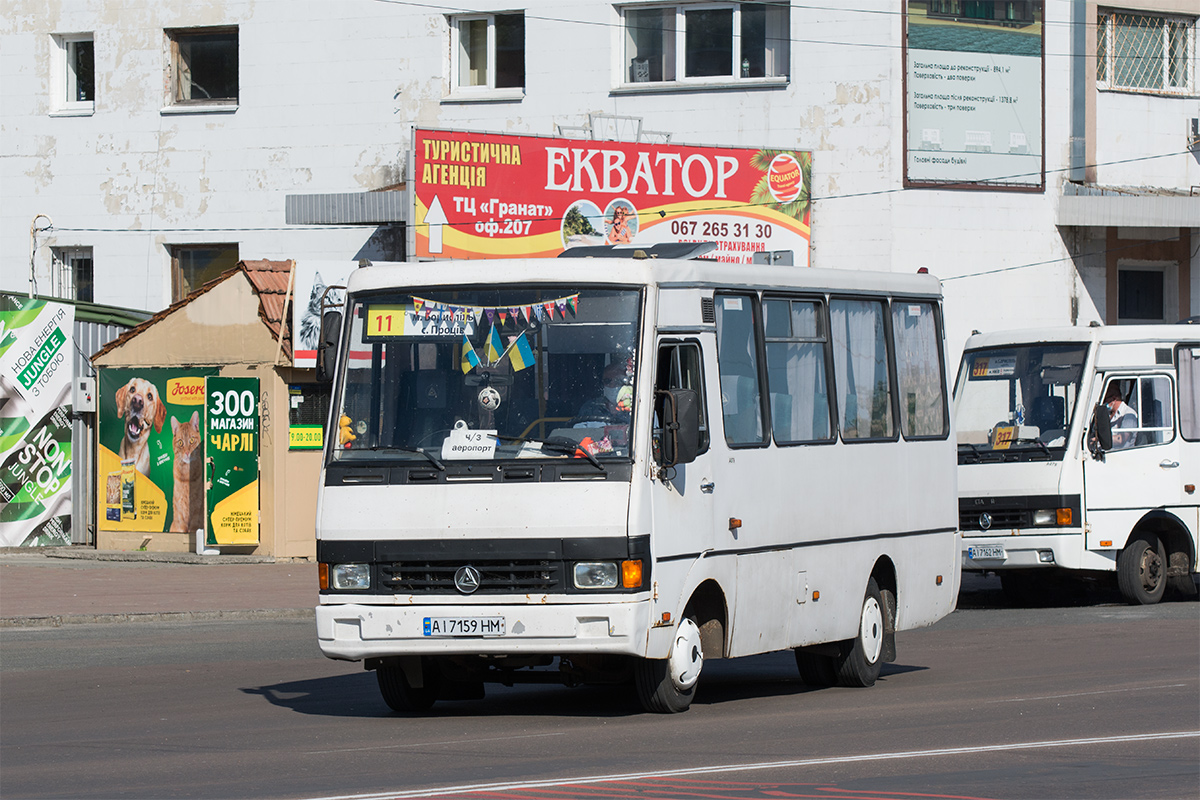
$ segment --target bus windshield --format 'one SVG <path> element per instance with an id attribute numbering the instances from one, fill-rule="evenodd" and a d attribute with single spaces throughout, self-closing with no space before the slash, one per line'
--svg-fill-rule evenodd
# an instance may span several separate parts
<path id="1" fill-rule="evenodd" d="M 532 284 L 506 288 L 448 288 L 365 294 L 350 298 L 347 332 L 332 451 L 334 460 L 415 461 L 444 468 L 445 462 L 537 458 L 629 459 L 642 295 L 640 288 L 595 288 Z"/>
<path id="2" fill-rule="evenodd" d="M 1087 344 L 1031 344 L 970 351 L 964 354 L 957 383 L 955 405 L 960 462 L 974 455 L 999 451 L 1041 453 L 1052 451 L 1059 458 L 1064 451 L 1079 392 L 1083 366 L 1087 353 Z"/>

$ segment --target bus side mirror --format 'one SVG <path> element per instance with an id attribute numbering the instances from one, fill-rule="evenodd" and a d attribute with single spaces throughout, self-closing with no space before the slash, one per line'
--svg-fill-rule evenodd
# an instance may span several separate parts
<path id="1" fill-rule="evenodd" d="M 341 311 L 328 311 L 322 315 L 320 332 L 316 357 L 316 380 L 320 383 L 327 383 L 332 382 L 342 319 Z"/>
<path id="2" fill-rule="evenodd" d="M 662 424 L 661 453 L 660 464 L 665 468 L 694 461 L 699 451 L 699 395 L 694 389 L 672 389 L 656 392 L 660 399 L 659 412 Z"/>
<path id="3" fill-rule="evenodd" d="M 1100 403 L 1095 406 L 1091 423 L 1091 434 L 1088 441 L 1089 449 L 1093 457 L 1098 460 L 1103 460 L 1105 452 L 1112 449 L 1113 443 L 1110 415 L 1108 407 L 1104 403 Z"/>

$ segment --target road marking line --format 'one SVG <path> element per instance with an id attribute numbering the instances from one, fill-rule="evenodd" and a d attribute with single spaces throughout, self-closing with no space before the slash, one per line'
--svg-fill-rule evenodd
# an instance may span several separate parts
<path id="1" fill-rule="evenodd" d="M 564 731 L 557 733 L 551 733 L 469 739 L 451 740 L 439 742 L 425 742 L 383 745 L 371 747 L 351 748 L 342 748 L 325 750 L 305 751 L 305 755 L 311 755 L 398 749 L 404 748 L 429 747 L 498 741 L 507 741 L 517 739 L 541 738 L 567 735 Z"/>
<path id="2" fill-rule="evenodd" d="M 988 704 L 1032 701 L 1037 700 L 1056 699 L 1116 693 L 1143 691 L 1170 688 L 1187 687 L 1191 684 L 1171 684 L 1167 685 L 1105 690 L 1047 696 L 1041 696 L 1025 698 L 1016 698 L 988 701 Z"/>
<path id="3" fill-rule="evenodd" d="M 657 778 L 855 763 L 875 761 L 920 758 L 1105 744 L 1142 742 L 1200 737 L 1200 730 L 1056 740 L 857 755 L 689 768 L 532 781 L 483 783 L 392 792 L 314 797 L 308 800 L 395 800 L 472 793 L 495 792 Z"/>

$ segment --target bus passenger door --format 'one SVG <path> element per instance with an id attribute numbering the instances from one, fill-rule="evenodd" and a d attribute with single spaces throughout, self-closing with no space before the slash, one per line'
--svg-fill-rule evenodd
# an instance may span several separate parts
<path id="1" fill-rule="evenodd" d="M 1109 376 L 1098 402 L 1110 399 L 1110 409 L 1119 402 L 1117 418 L 1113 420 L 1113 448 L 1105 453 L 1104 461 L 1085 459 L 1085 498 L 1090 529 L 1087 536 L 1087 549 L 1099 549 L 1101 540 L 1111 540 L 1119 547 L 1140 518 L 1150 509 L 1163 508 L 1187 520 L 1189 511 L 1184 506 L 1196 506 L 1195 495 L 1186 495 L 1185 484 L 1198 482 L 1200 464 L 1188 462 L 1185 445 L 1175 426 L 1176 418 L 1172 377 L 1166 374 Z"/>
<path id="2" fill-rule="evenodd" d="M 705 377 L 717 375 L 712 353 L 716 341 L 711 333 L 688 339 L 661 339 L 658 346 L 655 390 L 692 389 L 699 393 L 701 417 L 698 455 L 692 462 L 664 468 L 659 465 L 660 419 L 655 413 L 653 438 L 654 458 L 651 495 L 654 537 L 653 549 L 656 578 L 666 610 L 682 590 L 692 567 L 703 554 L 714 549 L 714 464 L 711 446 L 712 392 L 706 390 Z M 679 597 L 678 602 L 686 602 L 687 598 Z"/>

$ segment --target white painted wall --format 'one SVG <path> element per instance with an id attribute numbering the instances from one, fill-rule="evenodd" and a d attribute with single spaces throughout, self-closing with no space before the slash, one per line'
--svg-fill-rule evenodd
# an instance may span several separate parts
<path id="1" fill-rule="evenodd" d="M 1103 297 L 1103 261 L 1075 261 L 1053 220 L 1069 153 L 1070 0 L 1046 0 L 1046 193 L 903 190 L 901 4 L 892 0 L 857 0 L 850 9 L 792 7 L 791 82 L 783 88 L 642 94 L 611 93 L 622 57 L 618 14 L 611 4 L 594 0 L 527 0 L 526 9 L 526 93 L 520 102 L 447 103 L 449 58 L 447 17 L 432 8 L 361 0 L 221 0 L 200 4 L 9 0 L 0 36 L 0 290 L 29 290 L 31 221 L 36 213 L 49 214 L 56 228 L 40 237 L 34 260 L 40 289 L 47 287 L 50 247 L 93 246 L 97 302 L 158 311 L 170 301 L 169 244 L 236 241 L 242 258 L 354 259 L 367 250 L 373 227 L 303 229 L 284 225 L 285 195 L 369 191 L 400 182 L 412 125 L 554 135 L 556 123 L 582 125 L 589 111 L 640 116 L 648 129 L 670 131 L 678 143 L 805 148 L 814 150 L 812 265 L 822 267 L 914 271 L 922 265 L 945 280 L 948 356 L 954 361 L 969 331 L 1099 320 Z M 234 113 L 165 113 L 164 28 L 217 24 L 239 26 L 240 98 Z M 1103 162 L 1180 148 L 1184 119 L 1199 114 L 1196 99 L 1162 99 L 1104 93 L 1097 106 L 1097 159 Z M 95 32 L 98 99 L 92 116 L 51 116 L 52 33 Z M 1178 187 L 1200 184 L 1196 158 L 1183 156 L 1102 168 L 1101 183 Z M 493 4 L 461 0 L 454 7 L 494 11 Z M 1074 235 L 1082 254 L 1096 245 Z"/>

